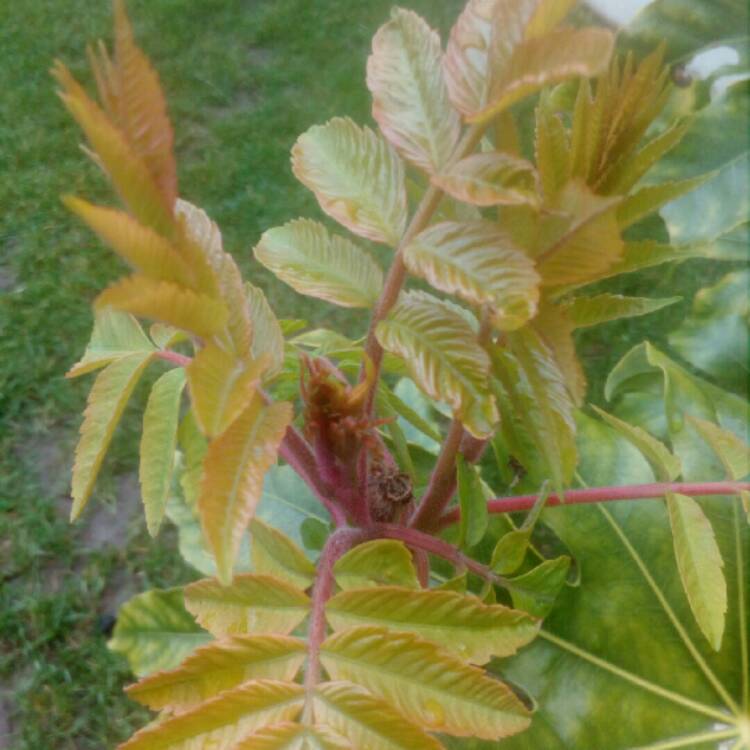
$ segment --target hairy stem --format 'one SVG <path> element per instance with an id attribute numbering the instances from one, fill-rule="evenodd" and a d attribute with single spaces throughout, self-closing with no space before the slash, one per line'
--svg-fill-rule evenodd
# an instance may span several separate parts
<path id="1" fill-rule="evenodd" d="M 325 605 L 332 592 L 333 586 L 333 567 L 337 560 L 354 545 L 368 537 L 362 530 L 343 528 L 334 532 L 328 539 L 318 562 L 317 573 L 312 595 L 312 601 L 308 632 L 308 653 L 304 684 L 306 695 L 304 714 L 304 721 L 311 721 L 313 690 L 320 680 L 320 648 L 326 636 Z"/>
<path id="2" fill-rule="evenodd" d="M 750 483 L 724 481 L 701 483 L 659 483 L 619 486 L 597 487 L 566 491 L 563 497 L 555 493 L 549 495 L 545 506 L 581 504 L 626 500 L 649 499 L 660 499 L 668 493 L 677 493 L 690 496 L 727 495 L 734 495 L 742 491 L 750 491 Z M 493 499 L 488 502 L 489 513 L 504 513 L 531 510 L 539 496 L 535 495 L 520 495 Z M 438 524 L 439 530 L 460 521 L 460 508 L 453 508 L 442 516 Z"/>
<path id="3" fill-rule="evenodd" d="M 383 351 L 376 337 L 375 333 L 378 323 L 384 319 L 397 300 L 406 279 L 407 272 L 403 259 L 403 250 L 419 232 L 426 228 L 444 195 L 443 190 L 431 185 L 425 193 L 401 240 L 388 273 L 379 299 L 375 306 L 369 328 L 365 348 L 365 363 L 369 359 L 373 368 L 373 378 L 366 404 L 366 413 L 372 414 L 383 355 Z M 487 125 L 472 125 L 466 131 L 463 138 L 456 147 L 449 164 L 455 163 L 473 150 L 480 141 Z M 364 364 L 359 379 L 364 380 L 368 375 Z"/>

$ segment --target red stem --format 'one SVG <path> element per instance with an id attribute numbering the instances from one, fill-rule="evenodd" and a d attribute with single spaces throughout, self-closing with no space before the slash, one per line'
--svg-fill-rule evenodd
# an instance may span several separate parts
<path id="1" fill-rule="evenodd" d="M 155 353 L 156 357 L 177 365 L 183 367 L 187 367 L 192 362 L 192 358 L 178 353 L 171 350 L 160 350 Z"/>
<path id="2" fill-rule="evenodd" d="M 734 495 L 741 491 L 750 491 L 750 483 L 725 481 L 721 482 L 691 483 L 657 483 L 636 485 L 597 487 L 566 491 L 562 499 L 558 494 L 551 494 L 546 501 L 547 506 L 583 504 L 611 501 L 645 499 L 658 499 L 669 493 L 676 493 L 691 496 Z M 520 495 L 493 499 L 488 502 L 489 513 L 504 513 L 531 510 L 539 495 Z M 460 508 L 453 508 L 441 517 L 437 529 L 441 529 L 456 523 L 460 520 Z"/>

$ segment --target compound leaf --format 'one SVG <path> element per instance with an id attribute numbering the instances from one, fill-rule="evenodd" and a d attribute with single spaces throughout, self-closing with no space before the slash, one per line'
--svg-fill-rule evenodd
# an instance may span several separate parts
<path id="1" fill-rule="evenodd" d="M 335 734 L 325 725 L 312 726 L 290 722 L 285 722 L 267 727 L 255 733 L 235 746 L 231 750 L 351 750 L 351 745 L 342 738 Z"/>
<path id="2" fill-rule="evenodd" d="M 398 586 L 414 589 L 420 588 L 412 554 L 401 541 L 383 539 L 363 543 L 350 550 L 335 563 L 333 570 L 336 582 L 343 590 L 360 589 L 382 586 Z"/>

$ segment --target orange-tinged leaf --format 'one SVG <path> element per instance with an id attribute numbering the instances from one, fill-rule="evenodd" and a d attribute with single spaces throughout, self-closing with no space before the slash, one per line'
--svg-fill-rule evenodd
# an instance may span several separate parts
<path id="1" fill-rule="evenodd" d="M 65 376 L 70 378 L 77 377 L 103 367 L 113 361 L 137 352 L 153 352 L 155 348 L 133 316 L 129 314 L 110 309 L 96 311 L 94 326 L 91 337 L 81 360 L 72 367 Z"/>
<path id="2" fill-rule="evenodd" d="M 439 36 L 421 17 L 411 11 L 394 8 L 391 20 L 379 29 L 373 40 L 373 52 L 367 63 L 367 85 L 373 95 L 373 116 L 384 134 L 406 159 L 429 173 L 438 172 L 449 160 L 460 135 L 460 119 L 449 100 L 441 66 L 442 51 Z"/>
<path id="3" fill-rule="evenodd" d="M 130 396 L 140 376 L 152 358 L 152 352 L 130 354 L 111 363 L 98 375 L 89 394 L 83 422 L 80 428 L 80 437 L 76 450 L 72 481 L 72 491 L 73 505 L 71 511 L 71 520 L 75 520 L 84 508 L 92 492 L 97 475 L 115 429 Z"/>
<path id="4" fill-rule="evenodd" d="M 381 750 L 440 750 L 443 746 L 434 738 L 425 732 L 420 727 L 397 712 L 385 701 L 376 697 L 361 687 L 347 682 L 332 682 L 319 685 L 315 693 L 315 716 L 339 734 L 348 738 L 354 748 L 377 748 Z"/>
<path id="5" fill-rule="evenodd" d="M 275 577 L 255 574 L 236 575 L 230 586 L 224 586 L 214 579 L 205 579 L 189 585 L 185 588 L 185 606 L 202 626 L 218 637 L 253 633 L 285 635 L 291 632 L 307 615 L 310 605 L 309 597 L 299 589 Z"/>
<path id="6" fill-rule="evenodd" d="M 301 685 L 271 680 L 257 680 L 224 693 L 191 710 L 176 716 L 159 721 L 139 731 L 128 741 L 118 746 L 118 750 L 232 750 L 238 742 L 264 726 L 292 719 L 297 715 L 303 702 L 304 689 Z"/>
<path id="7" fill-rule="evenodd" d="M 239 415 L 248 405 L 267 363 L 267 359 L 256 360 L 250 359 L 242 360 L 212 342 L 199 351 L 187 367 L 187 374 L 194 411 L 199 424 L 204 434 L 211 437 L 221 434 Z"/>
<path id="8" fill-rule="evenodd" d="M 507 153 L 495 152 L 488 152 L 470 155 L 432 177 L 432 182 L 453 197 L 464 202 L 483 207 L 503 205 L 528 204 L 534 205 L 538 203 L 536 170 L 528 161 Z"/>
<path id="9" fill-rule="evenodd" d="M 207 339 L 220 332 L 227 323 L 228 313 L 225 302 L 165 281 L 156 281 L 145 276 L 134 274 L 111 285 L 98 296 L 95 302 L 96 308 L 111 307 L 171 325 Z"/>
<path id="10" fill-rule="evenodd" d="M 571 181 L 562 191 L 552 208 L 564 216 L 551 216 L 546 228 L 541 229 L 544 235 L 540 250 L 536 256 L 537 267 L 542 277 L 542 286 L 557 286 L 580 282 L 603 273 L 613 265 L 622 255 L 623 245 L 617 221 L 616 208 L 620 200 L 616 197 L 604 198 L 594 195 L 579 181 Z"/>
<path id="11" fill-rule="evenodd" d="M 499 739 L 521 731 L 530 725 L 529 712 L 506 685 L 485 675 L 482 670 L 468 665 L 421 638 L 407 633 L 396 633 L 374 627 L 357 627 L 335 634 L 327 639 L 321 648 L 321 661 L 333 679 L 354 682 L 397 707 L 401 713 L 412 718 L 428 729 L 458 736 L 472 736 L 483 739 Z"/>
<path id="12" fill-rule="evenodd" d="M 542 191 L 548 202 L 553 202 L 559 191 L 563 188 L 570 178 L 571 172 L 571 157 L 567 134 L 565 127 L 560 116 L 552 110 L 544 94 L 535 112 L 535 154 Z"/>
<path id="13" fill-rule="evenodd" d="M 58 63 L 52 72 L 63 89 L 61 97 L 71 114 L 84 131 L 102 166 L 110 178 L 120 196 L 133 214 L 144 224 L 164 236 L 171 237 L 174 231 L 174 224 L 171 207 L 160 190 L 143 160 L 136 152 L 133 147 L 102 110 L 91 100 L 65 67 Z"/>
<path id="14" fill-rule="evenodd" d="M 407 216 L 407 206 L 403 165 L 397 154 L 385 140 L 368 128 L 361 128 L 348 118 L 334 118 L 324 125 L 312 127 L 298 139 L 292 151 L 292 166 L 295 176 L 314 193 L 324 211 L 354 233 L 374 241 L 396 246 L 404 232 Z"/>
<path id="15" fill-rule="evenodd" d="M 469 122 L 485 122 L 522 99 L 546 86 L 562 82 L 574 77 L 590 77 L 598 75 L 606 70 L 614 45 L 614 35 L 605 29 L 588 28 L 584 29 L 560 29 L 541 36 L 527 39 L 516 48 L 501 73 L 495 76 L 488 95 L 488 106 L 468 117 Z"/>
<path id="16" fill-rule="evenodd" d="M 151 229 L 142 225 L 127 214 L 118 210 L 94 205 L 78 198 L 69 196 L 62 199 L 66 206 L 88 224 L 95 233 L 137 271 L 155 280 L 171 281 L 186 287 L 194 287 L 193 275 L 190 267 L 172 244 Z"/>
<path id="17" fill-rule="evenodd" d="M 157 75 L 147 58 L 134 42 L 131 26 L 126 14 L 124 0 L 115 0 L 115 74 L 117 85 L 115 99 L 118 124 L 138 155 L 142 158 L 169 207 L 173 207 L 177 194 L 177 181 L 176 166 L 173 153 L 173 133 L 167 114 L 166 104 Z"/>
<path id="18" fill-rule="evenodd" d="M 126 688 L 129 697 L 155 710 L 185 711 L 220 693 L 250 680 L 265 679 L 288 681 L 293 680 L 304 660 L 306 652 L 305 644 L 297 638 L 279 635 L 241 636 L 229 637 L 197 649 L 176 669 L 155 673 Z"/>
<path id="19" fill-rule="evenodd" d="M 198 508 L 205 536 L 216 560 L 218 578 L 228 584 L 232 576 L 232 568 L 242 536 L 253 516 L 261 495 L 265 473 L 276 460 L 278 448 L 293 417 L 291 403 L 277 403 L 265 407 L 260 396 L 256 394 L 245 409 L 222 434 L 210 443 L 204 461 Z"/>
<path id="20" fill-rule="evenodd" d="M 490 305 L 493 324 L 502 330 L 511 330 L 524 324 L 535 314 L 538 297 L 539 277 L 530 258 L 516 247 L 500 226 L 486 221 L 468 223 L 444 222 L 430 227 L 418 235 L 403 251 L 404 262 L 411 272 L 426 279 L 437 289 L 454 294 L 476 305 Z"/>

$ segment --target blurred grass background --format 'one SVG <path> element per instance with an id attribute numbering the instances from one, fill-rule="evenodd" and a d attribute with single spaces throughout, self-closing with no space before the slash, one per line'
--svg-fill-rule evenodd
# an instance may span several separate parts
<path id="1" fill-rule="evenodd" d="M 121 694 L 129 675 L 124 660 L 106 650 L 106 630 L 122 599 L 149 587 L 178 585 L 193 575 L 176 554 L 174 537 L 167 528 L 156 545 L 148 539 L 137 505 L 136 458 L 144 389 L 135 395 L 116 437 L 83 523 L 69 527 L 67 494 L 75 437 L 91 378 L 67 382 L 62 375 L 83 351 L 91 326 L 90 301 L 123 267 L 60 205 L 59 196 L 70 191 L 104 203 L 112 200 L 102 177 L 77 147 L 81 136 L 55 96 L 48 69 L 58 56 L 90 86 L 83 48 L 95 39 L 110 37 L 110 5 L 102 0 L 0 2 L 0 165 L 0 598 L 0 748 L 23 750 L 100 750 L 113 747 L 144 720 L 145 714 Z M 371 35 L 387 17 L 390 0 L 133 0 L 128 4 L 138 39 L 161 74 L 175 128 L 181 195 L 204 208 L 222 226 L 226 248 L 234 254 L 247 276 L 265 289 L 279 315 L 339 325 L 344 333 L 360 335 L 364 317 L 330 310 L 293 294 L 251 260 L 251 249 L 262 231 L 299 214 L 320 215 L 311 197 L 292 177 L 288 155 L 296 136 L 311 125 L 345 113 L 361 123 L 369 121 L 369 95 L 363 81 Z M 645 336 L 657 341 L 681 319 L 698 284 L 707 283 L 706 265 L 693 263 L 623 280 L 616 290 L 657 296 L 686 295 L 684 303 L 642 320 L 606 326 L 580 341 L 596 398 L 604 375 L 623 353 Z M 409 0 L 407 4 L 446 32 L 462 3 L 458 0 Z"/>

